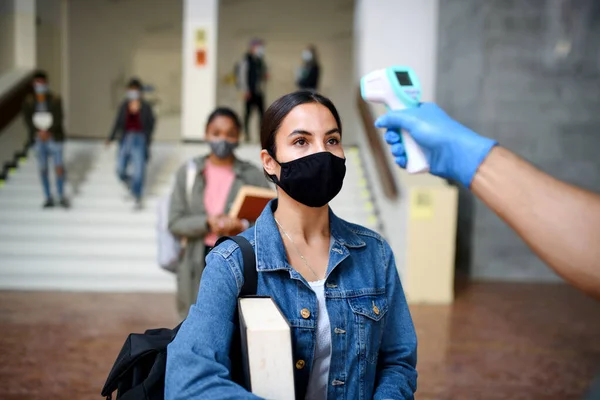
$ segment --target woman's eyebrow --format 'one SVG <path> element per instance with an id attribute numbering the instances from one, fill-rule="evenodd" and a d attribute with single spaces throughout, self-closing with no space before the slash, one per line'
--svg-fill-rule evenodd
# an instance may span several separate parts
<path id="1" fill-rule="evenodd" d="M 298 129 L 297 129 L 293 131 L 289 134 L 289 137 L 296 135 L 307 135 L 311 136 L 314 135 L 310 132 L 304 130 Z"/>
<path id="2" fill-rule="evenodd" d="M 296 135 L 307 135 L 311 136 L 314 134 L 310 132 L 305 130 L 300 129 L 296 129 L 289 134 L 289 137 Z M 336 133 L 340 133 L 340 132 L 339 128 L 333 128 L 325 133 L 325 135 L 330 135 Z"/>

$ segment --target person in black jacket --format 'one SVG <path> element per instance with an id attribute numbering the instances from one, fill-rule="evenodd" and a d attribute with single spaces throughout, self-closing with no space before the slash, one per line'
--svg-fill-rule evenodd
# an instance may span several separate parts
<path id="1" fill-rule="evenodd" d="M 250 47 L 249 52 L 245 55 L 240 67 L 239 75 L 240 81 L 240 87 L 243 92 L 245 101 L 244 128 L 246 134 L 246 138 L 249 142 L 250 137 L 249 128 L 249 118 L 253 108 L 257 108 L 259 115 L 259 127 L 262 122 L 262 118 L 264 111 L 264 85 L 267 79 L 267 68 L 264 59 L 264 43 L 259 39 L 253 39 L 250 43 Z"/>
<path id="2" fill-rule="evenodd" d="M 120 180 L 126 185 L 133 195 L 136 201 L 136 209 L 140 209 L 142 205 L 142 198 L 146 164 L 149 154 L 149 150 L 155 123 L 155 116 L 149 103 L 143 99 L 142 94 L 143 87 L 140 80 L 132 78 L 127 87 L 127 97 L 119 108 L 112 132 L 107 140 L 107 145 L 117 138 L 121 139 L 117 164 L 117 174 Z M 127 170 L 130 161 L 132 165 L 132 175 L 128 174 Z"/>
<path id="3" fill-rule="evenodd" d="M 49 176 L 48 159 L 52 157 L 55 170 L 57 193 L 62 207 L 68 208 L 70 204 L 64 194 L 65 171 L 63 161 L 63 145 L 65 138 L 65 134 L 63 126 L 63 110 L 60 96 L 51 92 L 48 87 L 48 78 L 46 72 L 39 71 L 34 74 L 32 85 L 34 93 L 27 95 L 22 106 L 22 113 L 29 137 L 29 143 L 34 143 L 43 188 L 46 199 L 43 205 L 44 209 L 54 207 L 54 202 L 51 191 Z"/>
<path id="4" fill-rule="evenodd" d="M 309 45 L 302 53 L 303 65 L 299 69 L 296 83 L 299 89 L 307 89 L 317 91 L 319 82 L 320 72 L 320 67 L 317 56 L 316 48 L 312 45 Z"/>

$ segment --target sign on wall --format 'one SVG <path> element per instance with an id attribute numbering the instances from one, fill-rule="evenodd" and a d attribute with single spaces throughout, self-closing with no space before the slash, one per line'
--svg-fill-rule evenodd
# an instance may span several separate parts
<path id="1" fill-rule="evenodd" d="M 206 66 L 207 60 L 206 37 L 206 30 L 203 28 L 197 28 L 195 34 L 195 62 L 197 67 L 202 68 Z"/>

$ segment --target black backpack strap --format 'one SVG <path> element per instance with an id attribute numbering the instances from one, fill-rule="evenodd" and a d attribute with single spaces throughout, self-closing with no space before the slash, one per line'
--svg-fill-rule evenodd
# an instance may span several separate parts
<path id="1" fill-rule="evenodd" d="M 244 275 L 244 282 L 240 293 L 240 297 L 256 295 L 257 289 L 258 274 L 257 274 L 255 254 L 253 247 L 247 239 L 241 236 L 226 236 L 219 238 L 214 247 L 227 240 L 231 240 L 238 244 L 242 252 Z"/>

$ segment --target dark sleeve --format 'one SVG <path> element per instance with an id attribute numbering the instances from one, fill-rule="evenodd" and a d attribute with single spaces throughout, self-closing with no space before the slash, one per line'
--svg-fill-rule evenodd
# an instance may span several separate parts
<path id="1" fill-rule="evenodd" d="M 156 120 L 154 112 L 150 104 L 146 102 L 146 106 L 148 111 L 148 124 L 149 122 L 148 131 L 148 136 L 149 138 L 148 143 L 150 143 L 152 137 L 154 132 L 155 124 Z"/>
<path id="2" fill-rule="evenodd" d="M 318 83 L 320 71 L 320 67 L 318 65 L 314 65 L 312 66 L 311 66 L 308 73 L 305 77 L 301 78 L 299 82 L 299 86 L 305 88 L 315 88 L 315 90 L 318 86 Z"/>
<path id="3" fill-rule="evenodd" d="M 31 143 L 35 138 L 35 132 L 36 130 L 32 120 L 33 110 L 27 98 L 22 105 L 22 114 L 24 122 L 28 131 L 28 138 Z"/>
<path id="4" fill-rule="evenodd" d="M 63 139 L 64 141 L 65 136 L 64 125 L 63 127 L 64 116 L 63 111 L 62 100 L 60 96 L 56 96 L 55 101 L 55 109 L 54 124 L 54 129 L 57 131 L 62 133 Z"/>
<path id="5" fill-rule="evenodd" d="M 124 101 L 119 108 L 112 130 L 109 136 L 109 141 L 114 141 L 117 135 L 123 128 L 124 121 L 126 109 L 126 104 Z"/>

